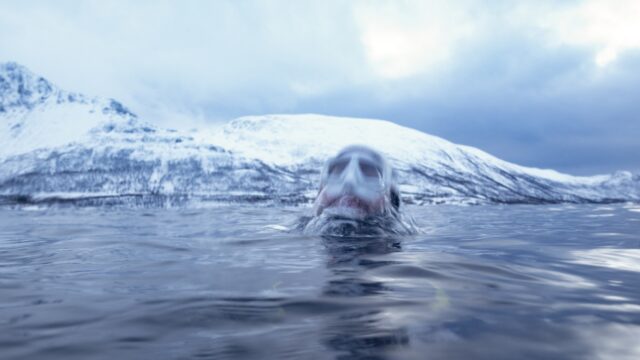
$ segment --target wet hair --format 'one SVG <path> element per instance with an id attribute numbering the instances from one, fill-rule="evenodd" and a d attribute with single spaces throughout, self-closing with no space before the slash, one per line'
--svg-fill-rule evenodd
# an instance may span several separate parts
<path id="1" fill-rule="evenodd" d="M 391 186 L 390 191 L 390 200 L 393 207 L 397 210 L 399 210 L 401 202 L 401 199 L 399 190 L 395 184 Z"/>

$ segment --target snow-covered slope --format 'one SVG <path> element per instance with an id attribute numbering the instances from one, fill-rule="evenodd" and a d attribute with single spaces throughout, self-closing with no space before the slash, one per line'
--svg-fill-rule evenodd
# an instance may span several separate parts
<path id="1" fill-rule="evenodd" d="M 344 146 L 354 143 L 370 145 L 386 154 L 394 165 L 405 201 L 417 203 L 534 203 L 636 201 L 640 198 L 640 178 L 627 172 L 591 177 L 574 177 L 553 171 L 528 168 L 505 162 L 477 149 L 454 144 L 443 139 L 381 120 L 339 118 L 316 115 L 274 115 L 234 119 L 223 127 L 187 132 L 161 129 L 143 122 L 115 100 L 94 98 L 66 92 L 17 64 L 0 64 L 0 195 L 5 202 L 70 201 L 83 204 L 136 203 L 157 205 L 180 204 L 193 200 L 238 201 L 260 201 L 270 203 L 298 203 L 311 201 L 315 193 L 320 169 L 324 160 Z"/>
<path id="2" fill-rule="evenodd" d="M 88 98 L 81 94 L 67 92 L 59 89 L 44 78 L 34 75 L 25 68 L 15 63 L 0 64 L 0 141 L 3 145 L 0 149 L 0 158 L 27 152 L 39 148 L 61 146 L 73 141 L 86 140 L 90 131 L 100 124 L 112 123 L 116 125 L 125 125 L 136 117 L 119 103 L 111 99 Z"/>

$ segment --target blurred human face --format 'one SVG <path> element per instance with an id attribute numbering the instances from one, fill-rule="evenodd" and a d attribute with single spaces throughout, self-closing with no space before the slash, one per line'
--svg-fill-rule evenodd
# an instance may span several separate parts
<path id="1" fill-rule="evenodd" d="M 384 165 L 378 156 L 370 151 L 358 148 L 350 151 L 344 151 L 335 158 L 331 159 L 326 165 L 322 188 L 316 201 L 316 216 L 326 211 L 332 214 L 354 218 L 362 218 L 368 215 L 378 214 L 384 211 L 387 188 Z"/>

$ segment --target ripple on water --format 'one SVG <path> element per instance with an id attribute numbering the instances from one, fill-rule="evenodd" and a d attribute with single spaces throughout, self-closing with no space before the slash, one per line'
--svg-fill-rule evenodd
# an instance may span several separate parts
<path id="1" fill-rule="evenodd" d="M 284 230 L 304 209 L 280 209 L 231 207 L 191 210 L 103 210 L 0 211 L 0 344 L 3 358 L 97 358 L 314 358 L 321 359 L 404 358 L 501 359 L 517 357 L 527 359 L 640 358 L 637 342 L 640 317 L 639 244 L 636 205 L 572 206 L 425 207 L 409 209 L 427 231 L 417 236 L 396 237 L 340 238 L 305 236 Z"/>

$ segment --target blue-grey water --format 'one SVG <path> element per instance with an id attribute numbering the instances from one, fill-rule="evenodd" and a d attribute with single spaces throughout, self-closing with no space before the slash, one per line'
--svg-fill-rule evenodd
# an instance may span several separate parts
<path id="1" fill-rule="evenodd" d="M 417 207 L 407 209 L 424 231 L 420 235 L 392 238 L 326 238 L 283 231 L 280 225 L 291 225 L 305 208 L 275 209 L 239 205 L 205 209 L 6 209 L 0 210 L 0 358 L 5 359 L 237 359 L 640 359 L 640 205 Z"/>

